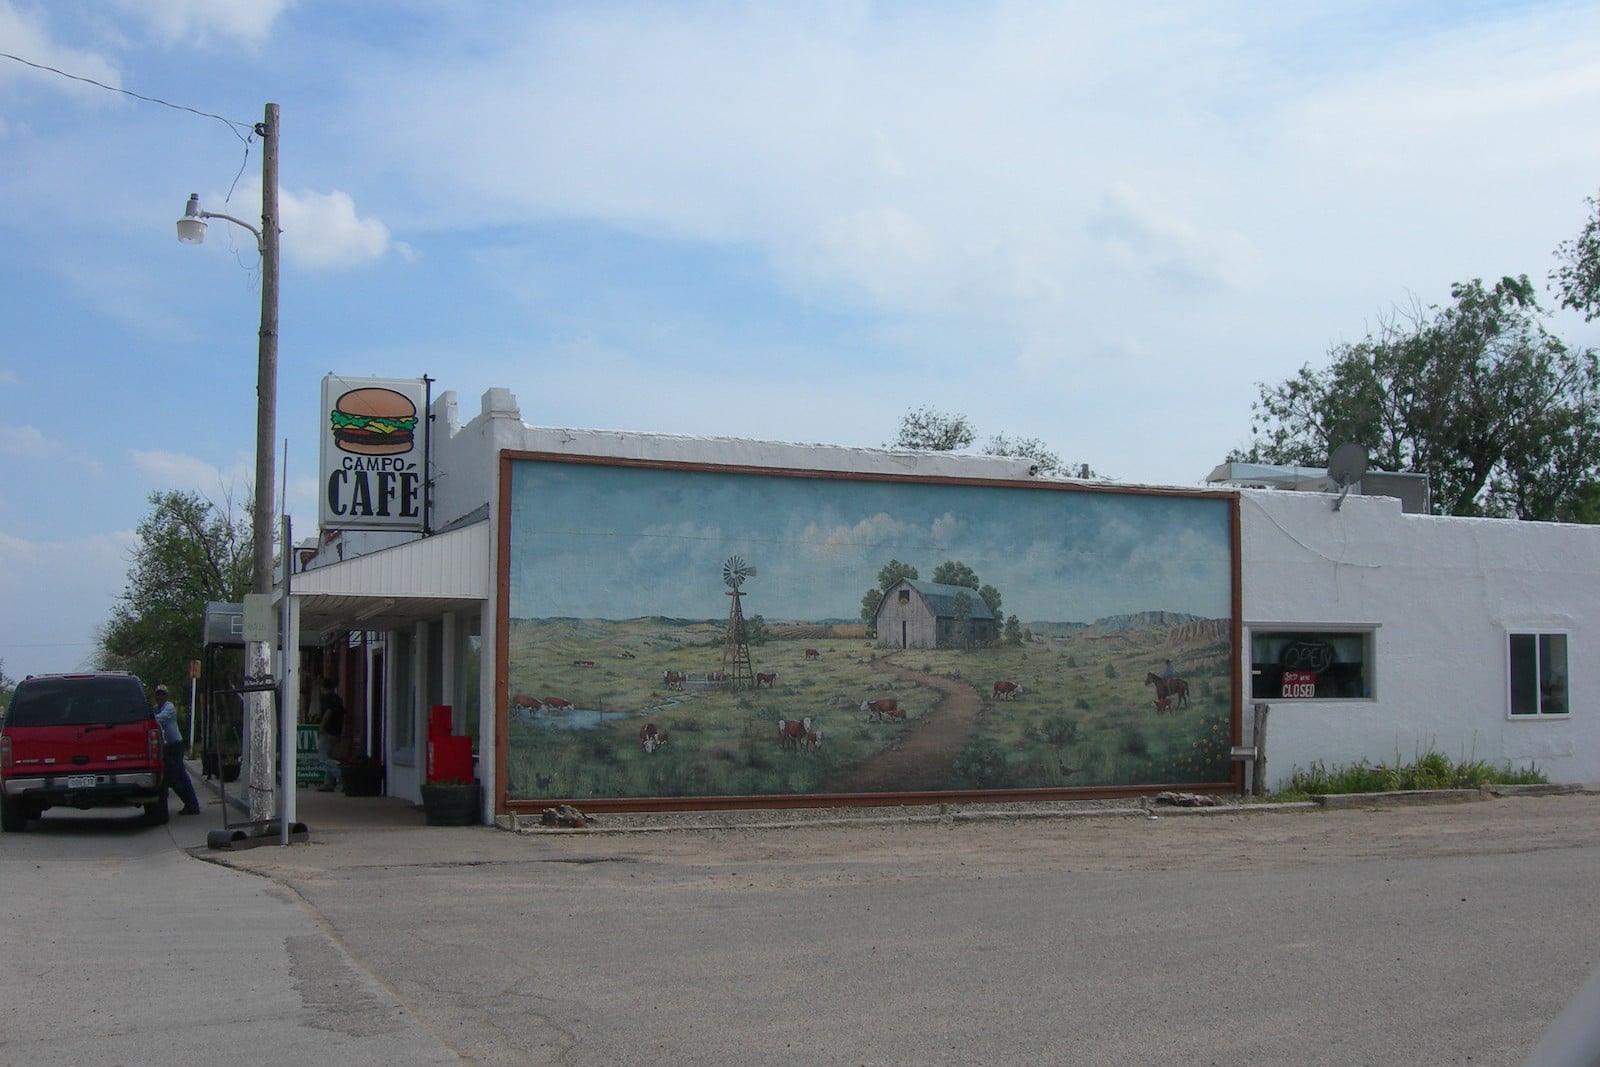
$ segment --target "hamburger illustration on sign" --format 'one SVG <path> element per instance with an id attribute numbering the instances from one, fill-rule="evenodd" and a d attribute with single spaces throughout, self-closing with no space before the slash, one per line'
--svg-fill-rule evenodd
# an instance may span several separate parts
<path id="1" fill-rule="evenodd" d="M 427 488 L 423 465 L 427 456 L 426 379 L 346 378 L 328 374 L 322 384 L 323 427 L 321 449 L 322 498 L 319 518 L 324 529 L 382 529 L 426 532 Z"/>
<path id="2" fill-rule="evenodd" d="M 391 389 L 378 387 L 367 387 L 347 391 L 341 395 L 330 415 L 334 443 L 338 449 L 349 453 L 363 455 L 394 455 L 412 451 L 417 422 L 416 407 L 408 397 Z"/>

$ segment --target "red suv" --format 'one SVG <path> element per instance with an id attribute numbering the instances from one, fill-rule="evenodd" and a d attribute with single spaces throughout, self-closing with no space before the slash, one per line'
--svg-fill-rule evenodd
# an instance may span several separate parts
<path id="1" fill-rule="evenodd" d="M 148 823 L 160 825 L 168 820 L 161 731 L 139 679 L 127 673 L 35 675 L 18 683 L 0 726 L 0 829 L 6 832 L 23 832 L 28 821 L 54 805 L 85 809 L 116 806 L 142 806 Z"/>

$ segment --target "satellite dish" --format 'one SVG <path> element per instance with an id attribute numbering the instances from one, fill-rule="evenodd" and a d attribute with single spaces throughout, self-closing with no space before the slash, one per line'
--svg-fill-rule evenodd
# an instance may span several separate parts
<path id="1" fill-rule="evenodd" d="M 1328 476 L 1330 481 L 1340 488 L 1340 494 L 1333 506 L 1333 510 L 1339 510 L 1352 484 L 1359 480 L 1367 470 L 1369 459 L 1365 447 L 1355 442 L 1346 442 L 1335 447 L 1331 453 L 1328 465 Z"/>
<path id="2" fill-rule="evenodd" d="M 1328 465 L 1328 474 L 1331 481 L 1336 485 L 1343 488 L 1360 479 L 1367 469 L 1369 461 L 1366 449 L 1362 445 L 1352 442 L 1348 442 L 1333 448 Z"/>

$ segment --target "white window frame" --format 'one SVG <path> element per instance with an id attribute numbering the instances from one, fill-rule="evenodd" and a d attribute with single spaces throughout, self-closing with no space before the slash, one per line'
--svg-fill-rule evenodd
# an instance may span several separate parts
<path id="1" fill-rule="evenodd" d="M 1244 644 L 1246 663 L 1245 691 L 1253 701 L 1282 701 L 1286 703 L 1322 704 L 1359 702 L 1376 703 L 1380 691 L 1378 675 L 1378 623 L 1302 623 L 1252 622 L 1245 624 Z M 1317 635 L 1322 634 L 1361 635 L 1363 639 L 1363 675 L 1366 685 L 1366 694 L 1356 696 L 1283 697 L 1279 693 L 1254 696 L 1254 683 L 1257 674 L 1254 655 L 1256 633 Z"/>
<path id="2" fill-rule="evenodd" d="M 1506 694 L 1506 719 L 1515 722 L 1566 721 L 1570 719 L 1572 702 L 1571 669 L 1571 635 L 1569 631 L 1556 627 L 1548 628 L 1523 627 L 1505 630 Z M 1539 706 L 1536 711 L 1519 713 L 1514 710 L 1514 689 L 1512 643 L 1516 637 L 1530 637 L 1534 639 L 1535 671 L 1540 680 L 1544 676 L 1543 638 L 1560 637 L 1562 646 L 1562 662 L 1563 709 L 1559 711 L 1544 711 L 1545 696 L 1536 678 L 1535 691 Z"/>

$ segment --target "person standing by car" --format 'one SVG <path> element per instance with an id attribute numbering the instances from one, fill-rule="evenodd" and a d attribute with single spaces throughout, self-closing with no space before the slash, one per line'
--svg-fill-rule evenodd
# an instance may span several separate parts
<path id="1" fill-rule="evenodd" d="M 153 691 L 156 721 L 161 727 L 163 739 L 164 774 L 166 786 L 172 790 L 184 804 L 179 811 L 180 816 L 200 814 L 200 806 L 183 758 L 185 745 L 177 720 L 176 710 L 164 685 L 157 685 Z"/>
<path id="2" fill-rule="evenodd" d="M 318 739 L 318 748 L 325 776 L 319 791 L 333 791 L 338 787 L 340 774 L 338 761 L 333 755 L 334 747 L 342 736 L 345 713 L 345 707 L 332 677 L 322 677 L 321 682 L 320 711 Z"/>

